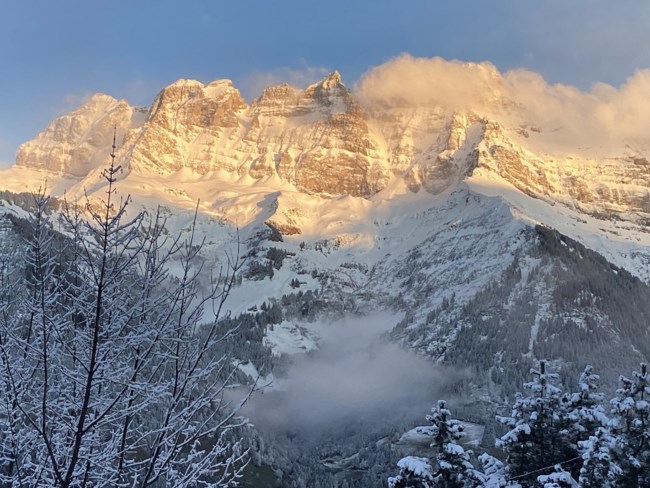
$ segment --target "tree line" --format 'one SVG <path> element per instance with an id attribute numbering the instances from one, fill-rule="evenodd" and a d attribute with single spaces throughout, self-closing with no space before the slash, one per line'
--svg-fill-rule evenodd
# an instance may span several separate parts
<path id="1" fill-rule="evenodd" d="M 577 391 L 563 392 L 558 383 L 558 374 L 547 371 L 546 362 L 540 361 L 539 368 L 531 370 L 532 381 L 524 384 L 527 393 L 517 393 L 509 415 L 496 418 L 508 431 L 496 440 L 495 446 L 501 451 L 494 456 L 484 453 L 477 457 L 459 443 L 465 435 L 463 423 L 453 418 L 445 400 L 439 401 L 427 418 L 431 425 L 428 431 L 437 454 L 432 458 L 409 456 L 398 461 L 399 473 L 388 480 L 389 488 L 541 487 L 546 488 L 638 488 L 650 486 L 650 375 L 646 364 L 642 363 L 639 371 L 634 371 L 631 378 L 621 376 L 616 396 L 604 403 L 604 395 L 598 391 L 599 376 L 588 365 L 579 378 Z"/>

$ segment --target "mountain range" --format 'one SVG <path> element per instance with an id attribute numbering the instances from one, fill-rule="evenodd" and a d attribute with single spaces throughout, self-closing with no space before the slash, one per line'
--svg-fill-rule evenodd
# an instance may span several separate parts
<path id="1" fill-rule="evenodd" d="M 648 288 L 650 255 L 650 166 L 642 139 L 587 145 L 580 139 L 571 140 L 581 127 L 535 119 L 521 102 L 499 89 L 499 75 L 487 72 L 484 85 L 468 99 L 481 101 L 461 111 L 440 101 L 416 106 L 405 96 L 369 97 L 345 86 L 338 71 L 301 90 L 285 84 L 268 88 L 249 105 L 229 79 L 207 83 L 182 79 L 162 89 L 149 107 L 137 107 L 103 94 L 93 95 L 75 110 L 52 121 L 45 130 L 19 148 L 14 166 L 0 173 L 4 213 L 19 218 L 26 213 L 18 195 L 44 187 L 56 197 L 100 199 L 105 185 L 101 177 L 116 133 L 116 163 L 120 166 L 119 193 L 131 196 L 137 208 L 163 207 L 171 230 L 184 230 L 198 207 L 200 231 L 206 237 L 205 260 L 216 263 L 239 235 L 249 257 L 244 278 L 231 300 L 232 313 L 247 313 L 264 303 L 297 293 L 310 293 L 309 314 L 286 308 L 283 319 L 295 326 L 332 314 L 363 314 L 378 307 L 400 315 L 390 336 L 437 361 L 475 370 L 480 391 L 496 398 L 512 393 L 534 359 L 554 359 L 569 377 L 590 361 L 601 360 L 609 383 L 615 383 L 615 372 L 650 356 Z M 296 351 L 313 347 L 299 327 L 287 326 L 287 338 L 265 338 L 266 344 L 296 344 Z"/>

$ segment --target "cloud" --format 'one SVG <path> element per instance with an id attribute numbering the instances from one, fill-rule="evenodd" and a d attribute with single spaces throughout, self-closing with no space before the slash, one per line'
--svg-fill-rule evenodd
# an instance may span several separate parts
<path id="1" fill-rule="evenodd" d="M 443 106 L 456 110 L 466 110 L 487 104 L 489 94 L 499 89 L 502 83 L 498 70 L 490 63 L 465 63 L 458 61 L 447 61 L 441 58 L 416 58 L 407 54 L 403 54 L 381 65 L 371 69 L 363 75 L 355 88 L 357 95 L 367 103 L 379 103 L 395 106 Z"/>
<path id="2" fill-rule="evenodd" d="M 258 97 L 265 88 L 285 83 L 300 88 L 305 87 L 325 77 L 331 70 L 322 66 L 309 66 L 305 64 L 298 68 L 282 67 L 268 71 L 252 71 L 245 76 L 241 83 L 241 91 L 248 100 Z"/>
<path id="3" fill-rule="evenodd" d="M 87 101 L 94 94 L 88 90 L 78 93 L 69 93 L 64 96 L 63 100 L 64 106 L 62 109 L 65 114 L 77 108 Z"/>
<path id="4" fill-rule="evenodd" d="M 467 63 L 455 60 L 449 61 L 439 58 L 417 58 L 404 54 L 366 72 L 355 86 L 355 92 L 363 104 L 370 105 L 413 107 L 440 106 L 452 111 L 471 111 L 507 125 L 534 125 L 550 132 L 557 132 L 558 141 L 575 146 L 633 143 L 649 139 L 647 129 L 650 125 L 650 70 L 639 70 L 618 88 L 604 83 L 596 83 L 587 92 L 566 84 L 549 84 L 540 74 L 524 69 L 516 69 L 501 73 L 491 62 Z"/>
<path id="5" fill-rule="evenodd" d="M 380 334 L 396 322 L 388 317 L 378 315 L 360 319 L 347 320 L 333 324 L 321 324 L 318 330 L 322 335 L 319 352 L 308 356 L 295 356 L 287 377 L 279 380 L 279 390 L 268 391 L 257 397 L 249 404 L 247 414 L 261 428 L 281 432 L 299 433 L 308 437 L 317 437 L 364 426 L 398 424 L 405 419 L 423 419 L 436 399 L 436 392 L 459 377 L 438 367 L 409 351 L 381 339 Z"/>

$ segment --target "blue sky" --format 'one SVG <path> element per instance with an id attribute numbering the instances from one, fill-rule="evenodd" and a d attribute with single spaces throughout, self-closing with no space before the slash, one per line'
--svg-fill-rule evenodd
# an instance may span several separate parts
<path id="1" fill-rule="evenodd" d="M 307 82 L 328 70 L 339 69 L 346 84 L 351 85 L 367 70 L 405 52 L 415 56 L 493 62 L 501 71 L 521 67 L 540 72 L 548 81 L 567 83 L 586 89 L 599 80 L 618 86 L 638 69 L 650 68 L 650 2 L 635 0 L 549 0 L 530 2 L 524 0 L 388 1 L 307 1 L 131 0 L 95 1 L 81 0 L 2 0 L 0 11 L 0 162 L 11 162 L 19 144 L 35 136 L 54 117 L 74 108 L 89 94 L 101 91 L 137 104 L 149 104 L 159 89 L 179 78 L 194 78 L 205 82 L 219 78 L 230 78 L 249 100 L 258 95 L 261 86 L 274 81 Z"/>

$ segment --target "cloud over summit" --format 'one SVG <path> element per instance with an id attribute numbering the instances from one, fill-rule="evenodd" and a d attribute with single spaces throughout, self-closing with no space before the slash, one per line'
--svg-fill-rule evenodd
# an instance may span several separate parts
<path id="1" fill-rule="evenodd" d="M 403 54 L 366 72 L 355 86 L 355 92 L 363 104 L 399 107 L 442 107 L 450 111 L 473 112 L 506 125 L 538 126 L 549 132 L 558 132 L 562 143 L 576 147 L 596 144 L 603 145 L 642 144 L 650 139 L 647 128 L 650 124 L 650 70 L 639 70 L 618 88 L 604 83 L 596 83 L 587 92 L 569 85 L 548 83 L 540 74 L 524 69 L 515 69 L 502 73 L 490 62 L 470 63 L 439 58 L 417 58 L 407 54 Z"/>

